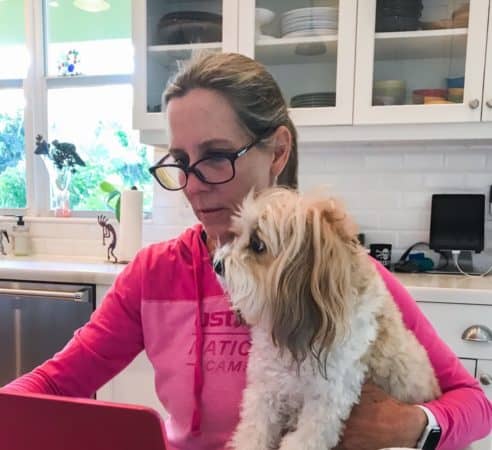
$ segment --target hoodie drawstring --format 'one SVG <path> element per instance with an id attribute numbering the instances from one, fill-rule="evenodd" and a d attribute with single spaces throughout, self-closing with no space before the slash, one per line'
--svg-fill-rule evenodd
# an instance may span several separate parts
<path id="1" fill-rule="evenodd" d="M 204 336 L 202 323 L 203 295 L 201 287 L 202 278 L 198 276 L 198 271 L 202 268 L 195 265 L 193 269 L 194 281 L 197 288 L 197 299 L 195 323 L 195 333 L 196 337 L 195 342 L 195 354 L 194 377 L 193 393 L 194 397 L 194 406 L 191 425 L 191 432 L 196 436 L 200 434 L 201 428 L 201 397 L 203 389 L 204 380 L 203 367 L 203 354 Z M 206 234 L 203 229 L 200 236 L 206 247 Z M 208 252 L 205 259 L 209 260 Z"/>

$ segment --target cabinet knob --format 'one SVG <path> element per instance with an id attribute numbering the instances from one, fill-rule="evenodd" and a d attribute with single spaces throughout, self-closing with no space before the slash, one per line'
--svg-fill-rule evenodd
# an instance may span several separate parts
<path id="1" fill-rule="evenodd" d="M 490 99 L 486 101 L 486 105 L 487 107 L 492 109 L 492 99 Z"/>
<path id="2" fill-rule="evenodd" d="M 466 341 L 485 342 L 492 342 L 492 330 L 484 325 L 472 325 L 465 330 L 462 334 L 461 338 Z"/>
<path id="3" fill-rule="evenodd" d="M 488 374 L 482 374 L 479 376 L 479 380 L 482 385 L 487 386 L 491 385 L 492 383 L 492 376 Z"/>
<path id="4" fill-rule="evenodd" d="M 468 104 L 471 109 L 477 109 L 480 105 L 480 101 L 477 99 L 472 99 L 474 100 L 470 100 Z"/>

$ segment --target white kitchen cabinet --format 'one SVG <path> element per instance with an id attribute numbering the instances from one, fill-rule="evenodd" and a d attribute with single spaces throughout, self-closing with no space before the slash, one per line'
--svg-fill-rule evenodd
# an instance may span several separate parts
<path id="1" fill-rule="evenodd" d="M 411 288 L 410 291 L 417 300 L 421 309 L 433 325 L 442 339 L 456 353 L 467 370 L 478 379 L 488 398 L 492 400 L 492 341 L 479 341 L 465 340 L 462 335 L 470 326 L 477 325 L 492 329 L 492 295 L 488 304 L 473 304 L 473 294 L 464 293 L 461 302 L 456 302 L 426 301 L 419 291 L 413 292 Z M 468 449 L 475 450 L 492 450 L 492 433 L 488 437 L 472 444 Z"/>
<path id="2" fill-rule="evenodd" d="M 200 50 L 221 51 L 237 51 L 237 40 L 238 0 L 133 0 L 132 5 L 132 12 L 133 20 L 132 31 L 135 54 L 133 124 L 134 128 L 144 131 L 152 130 L 163 133 L 165 126 L 165 118 L 161 110 L 161 95 L 168 81 L 177 71 L 180 63 L 190 57 L 192 53 Z M 167 31 L 174 29 L 175 33 L 164 33 L 159 25 L 165 15 L 194 11 L 220 16 L 222 20 L 219 26 L 219 34 L 221 29 L 221 39 L 214 42 L 196 42 L 194 37 L 189 38 L 194 43 L 180 43 L 187 40 L 187 36 L 180 35 L 177 26 L 172 25 L 173 18 L 168 19 Z"/>
<path id="3" fill-rule="evenodd" d="M 488 40 L 486 62 L 485 74 L 484 81 L 484 92 L 482 106 L 482 121 L 492 122 L 492 3 L 489 9 L 488 34 Z"/>
<path id="4" fill-rule="evenodd" d="M 277 81 L 287 102 L 291 107 L 291 116 L 296 126 L 331 125 L 352 124 L 352 116 L 356 23 L 357 0 L 320 0 L 316 2 L 301 0 L 240 0 L 239 43 L 239 52 L 255 59 L 264 64 Z M 316 95 L 328 97 L 328 101 L 321 100 L 316 107 L 305 107 L 309 101 L 308 94 L 316 105 Z M 268 23 L 262 27 L 258 21 L 265 9 L 270 16 Z M 325 7 L 325 10 L 310 16 L 309 7 Z M 301 106 L 296 105 L 296 100 L 301 102 Z M 325 29 L 321 27 L 323 23 L 327 24 Z"/>
<path id="5" fill-rule="evenodd" d="M 436 29 L 394 32 L 390 31 L 376 32 L 376 0 L 359 1 L 354 114 L 354 123 L 361 124 L 472 122 L 480 122 L 482 117 L 482 107 L 485 59 L 489 10 L 489 0 L 424 0 L 421 21 Z M 412 96 L 414 90 L 447 88 L 446 78 L 464 77 L 464 92 L 461 99 L 448 97 L 456 103 L 436 104 L 436 97 L 448 94 L 427 92 L 426 104 L 418 104 L 425 95 Z M 468 27 L 465 21 L 456 28 L 440 28 L 456 9 L 469 3 Z M 397 95 L 396 80 L 404 90 L 403 96 Z M 492 77 L 491 71 L 484 79 Z"/>
<path id="6" fill-rule="evenodd" d="M 492 119 L 492 22 L 489 18 L 490 0 L 424 0 L 424 12 L 435 20 L 443 18 L 461 5 L 470 3 L 470 15 L 466 27 L 396 32 L 375 32 L 377 0 L 318 0 L 314 2 L 306 0 L 133 0 L 133 35 L 135 50 L 135 71 L 134 128 L 141 130 L 141 141 L 149 144 L 162 145 L 167 143 L 164 114 L 160 112 L 162 91 L 180 63 L 197 50 L 234 51 L 253 57 L 265 65 L 277 81 L 288 103 L 295 106 L 290 109 L 293 120 L 299 130 L 299 141 L 304 142 L 431 140 L 492 139 L 492 128 L 487 125 Z M 222 16 L 222 40 L 217 42 L 186 44 L 164 44 L 156 38 L 159 21 L 165 14 L 190 10 L 213 12 Z M 284 29 L 286 14 L 295 14 L 296 10 L 315 6 L 339 7 L 335 29 L 321 31 L 319 35 L 286 34 Z M 412 92 L 419 88 L 446 88 L 446 78 L 464 76 L 463 98 L 452 104 L 413 104 Z M 402 105 L 374 105 L 373 81 L 405 80 L 405 97 Z M 334 100 L 334 106 L 312 106 L 308 102 L 300 105 L 292 103 L 300 94 L 321 94 Z M 269 15 L 258 13 L 263 9 L 271 10 Z M 262 26 L 256 17 L 262 17 Z"/>

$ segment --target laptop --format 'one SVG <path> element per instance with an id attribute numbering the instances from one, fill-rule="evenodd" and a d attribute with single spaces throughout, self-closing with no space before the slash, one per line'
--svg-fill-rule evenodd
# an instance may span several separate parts
<path id="1" fill-rule="evenodd" d="M 98 401 L 89 399 L 69 398 L 37 394 L 14 394 L 0 393 L 0 450 L 7 450 L 110 450 L 166 450 L 163 420 L 156 411 L 147 407 Z"/>

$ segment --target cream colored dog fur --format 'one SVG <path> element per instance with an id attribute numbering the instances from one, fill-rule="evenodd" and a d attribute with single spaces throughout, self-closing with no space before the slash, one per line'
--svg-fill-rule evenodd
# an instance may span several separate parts
<path id="1" fill-rule="evenodd" d="M 335 447 L 343 430 L 343 424 L 360 395 L 362 384 L 370 379 L 393 396 L 405 402 L 416 403 L 431 400 L 440 394 L 438 384 L 426 353 L 414 336 L 404 325 L 399 311 L 372 262 L 357 242 L 354 228 L 337 202 L 326 196 L 302 196 L 290 190 L 278 188 L 266 191 L 255 198 L 252 194 L 247 197 L 238 216 L 233 219 L 234 240 L 216 252 L 215 264 L 224 268 L 221 280 L 230 294 L 233 307 L 251 327 L 252 343 L 247 372 L 247 385 L 242 402 L 241 417 L 230 446 L 238 450 L 321 450 Z"/>

